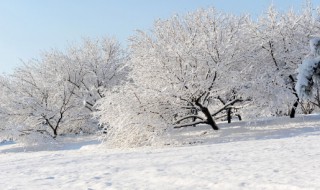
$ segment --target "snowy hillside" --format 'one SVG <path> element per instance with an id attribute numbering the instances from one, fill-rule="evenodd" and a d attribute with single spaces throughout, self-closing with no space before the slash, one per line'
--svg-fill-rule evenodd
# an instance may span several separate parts
<path id="1" fill-rule="evenodd" d="M 107 149 L 92 137 L 75 138 L 65 137 L 57 140 L 61 143 L 45 147 L 22 147 L 18 144 L 10 143 L 2 143 L 0 147 L 0 189 L 6 190 L 13 189 L 21 190 L 30 189 L 96 189 L 193 189 L 291 189 L 320 189 L 320 147 L 319 143 L 320 133 L 320 115 L 311 115 L 290 119 L 284 118 L 259 120 L 254 122 L 237 122 L 230 125 L 220 123 L 221 130 L 217 132 L 203 126 L 169 131 L 168 138 L 172 138 L 178 143 L 187 145 L 179 147 L 149 148 L 122 150 L 113 150 Z"/>

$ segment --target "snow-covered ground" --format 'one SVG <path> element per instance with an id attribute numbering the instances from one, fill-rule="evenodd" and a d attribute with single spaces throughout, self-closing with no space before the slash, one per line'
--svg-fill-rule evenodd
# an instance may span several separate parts
<path id="1" fill-rule="evenodd" d="M 186 145 L 182 147 L 146 148 L 123 150 L 108 150 L 92 137 L 72 138 L 61 138 L 62 143 L 48 147 L 22 147 L 18 144 L 10 143 L 1 143 L 0 148 L 0 189 L 33 189 L 69 189 L 87 189 L 162 189 L 270 189 L 320 189 L 320 115 L 311 115 L 290 120 L 286 118 L 268 119 L 252 122 L 238 122 L 231 124 L 220 124 L 222 129 L 218 132 L 212 131 L 205 126 L 169 131 L 171 135 L 167 137 Z"/>

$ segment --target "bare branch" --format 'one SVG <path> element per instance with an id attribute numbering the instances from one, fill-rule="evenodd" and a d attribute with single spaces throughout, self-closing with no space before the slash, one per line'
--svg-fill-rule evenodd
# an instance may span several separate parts
<path id="1" fill-rule="evenodd" d="M 201 120 L 206 120 L 202 117 L 197 115 L 188 115 L 190 116 L 186 116 L 182 118 L 181 118 L 174 122 L 176 123 L 173 124 L 177 124 L 184 120 L 191 118 L 197 118 Z"/>
<path id="2" fill-rule="evenodd" d="M 193 122 L 185 124 L 175 125 L 174 124 L 174 128 L 182 128 L 195 125 L 202 124 L 207 124 L 207 121 L 196 121 L 198 122 Z"/>
<path id="3" fill-rule="evenodd" d="M 226 104 L 221 108 L 219 110 L 212 114 L 212 116 L 216 116 L 218 114 L 222 111 L 228 108 L 230 108 L 228 107 L 236 103 L 244 101 L 241 99 L 236 99 Z"/>

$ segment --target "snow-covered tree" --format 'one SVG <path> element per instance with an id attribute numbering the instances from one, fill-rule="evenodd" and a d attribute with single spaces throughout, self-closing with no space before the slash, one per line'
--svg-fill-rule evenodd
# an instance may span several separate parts
<path id="1" fill-rule="evenodd" d="M 113 39 L 106 38 L 99 40 L 84 40 L 83 45 L 70 47 L 66 53 L 56 50 L 52 50 L 44 53 L 39 60 L 32 60 L 17 69 L 12 75 L 4 77 L 0 84 L 3 90 L 0 99 L 0 114 L 2 118 L 6 118 L 7 124 L 7 131 L 16 131 L 16 136 L 27 135 L 33 133 L 50 134 L 53 138 L 60 134 L 87 132 L 93 132 L 97 130 L 98 126 L 98 121 L 92 118 L 92 112 L 95 112 L 94 105 L 97 100 L 103 97 L 102 92 L 114 86 L 121 84 L 126 78 L 128 72 L 127 67 L 124 66 L 126 57 L 118 42 Z"/>
<path id="2" fill-rule="evenodd" d="M 116 136 L 128 131 L 130 127 L 138 128 L 142 131 L 146 131 L 150 134 L 159 134 L 169 126 L 177 128 L 202 124 L 208 124 L 215 130 L 219 129 L 215 121 L 216 116 L 244 100 L 240 94 L 235 94 L 228 102 L 222 103 L 221 99 L 228 100 L 227 95 L 237 87 L 243 85 L 241 81 L 246 71 L 245 53 L 245 37 L 242 30 L 247 27 L 247 16 L 237 17 L 221 13 L 213 9 L 203 10 L 202 9 L 184 16 L 174 16 L 167 20 L 159 20 L 155 22 L 151 33 L 140 31 L 132 37 L 130 46 L 131 54 L 130 65 L 132 69 L 130 75 L 134 83 L 128 85 L 122 89 L 114 90 L 120 94 L 114 93 L 102 99 L 99 107 L 102 122 L 109 122 L 112 129 L 108 136 L 109 140 Z M 146 142 L 151 135 L 145 137 L 137 135 L 135 141 Z M 103 114 L 111 109 L 115 112 L 111 115 Z M 125 146 L 130 146 L 129 142 L 124 142 Z M 147 134 L 142 132 L 138 134 Z"/>
<path id="3" fill-rule="evenodd" d="M 248 61 L 252 67 L 253 81 L 252 86 L 254 90 L 252 96 L 254 100 L 254 107 L 259 109 L 261 115 L 285 115 L 289 114 L 293 118 L 299 102 L 299 99 L 295 91 L 296 73 L 296 69 L 303 59 L 309 52 L 307 44 L 311 36 L 320 32 L 319 22 L 315 18 L 311 4 L 304 8 L 302 12 L 298 13 L 291 10 L 286 13 L 279 13 L 272 5 L 264 16 L 260 17 L 257 22 L 252 22 L 250 29 L 250 33 L 252 37 L 248 43 L 253 48 L 252 57 Z"/>
<path id="4" fill-rule="evenodd" d="M 23 134 L 28 134 L 35 131 L 43 133 L 52 132 L 52 136 L 56 136 L 58 130 L 65 121 L 64 120 L 69 112 L 67 111 L 75 108 L 74 101 L 72 95 L 74 88 L 69 88 L 67 84 L 62 81 L 56 81 L 56 74 L 50 70 L 54 68 L 40 68 L 33 64 L 27 64 L 23 67 L 18 68 L 7 83 L 2 83 L 2 88 L 6 91 L 5 95 L 1 97 L 2 106 L 4 112 L 0 113 L 9 119 L 10 126 L 16 125 L 17 126 L 25 126 L 19 131 Z"/>
<path id="5" fill-rule="evenodd" d="M 310 40 L 310 45 L 311 53 L 302 63 L 299 67 L 298 71 L 297 82 L 295 87 L 298 95 L 301 100 L 307 100 L 311 102 L 313 104 L 319 107 L 320 107 L 320 94 L 319 89 L 320 83 L 320 38 L 318 37 L 317 37 Z"/>
<path id="6" fill-rule="evenodd" d="M 63 76 L 64 80 L 68 81 L 70 85 L 76 87 L 75 95 L 80 99 L 81 99 L 85 107 L 92 112 L 94 109 L 94 105 L 98 99 L 103 98 L 103 91 L 105 90 L 121 84 L 126 79 L 128 72 L 128 67 L 126 67 L 126 63 L 127 55 L 116 40 L 108 38 L 104 38 L 99 40 L 95 40 L 85 39 L 82 45 L 74 46 L 70 47 L 65 55 L 66 63 L 63 64 L 64 69 L 66 69 Z"/>

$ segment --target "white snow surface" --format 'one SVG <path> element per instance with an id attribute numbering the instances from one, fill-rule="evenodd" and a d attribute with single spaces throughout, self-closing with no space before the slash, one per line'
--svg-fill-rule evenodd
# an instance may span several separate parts
<path id="1" fill-rule="evenodd" d="M 264 119 L 252 122 L 237 122 L 230 124 L 220 124 L 221 131 L 212 131 L 206 126 L 202 126 L 169 131 L 168 137 L 186 145 L 178 147 L 167 146 L 159 148 L 152 147 L 122 150 L 108 149 L 93 137 L 60 137 L 57 144 L 39 147 L 26 147 L 10 142 L 1 142 L 0 147 L 0 190 L 57 189 L 79 190 L 122 189 L 159 189 L 163 190 L 170 189 L 256 189 L 288 189 L 292 190 L 299 189 L 320 189 L 320 115 L 311 115 L 307 116 L 300 116 L 294 119 L 283 118 L 271 119 Z"/>

